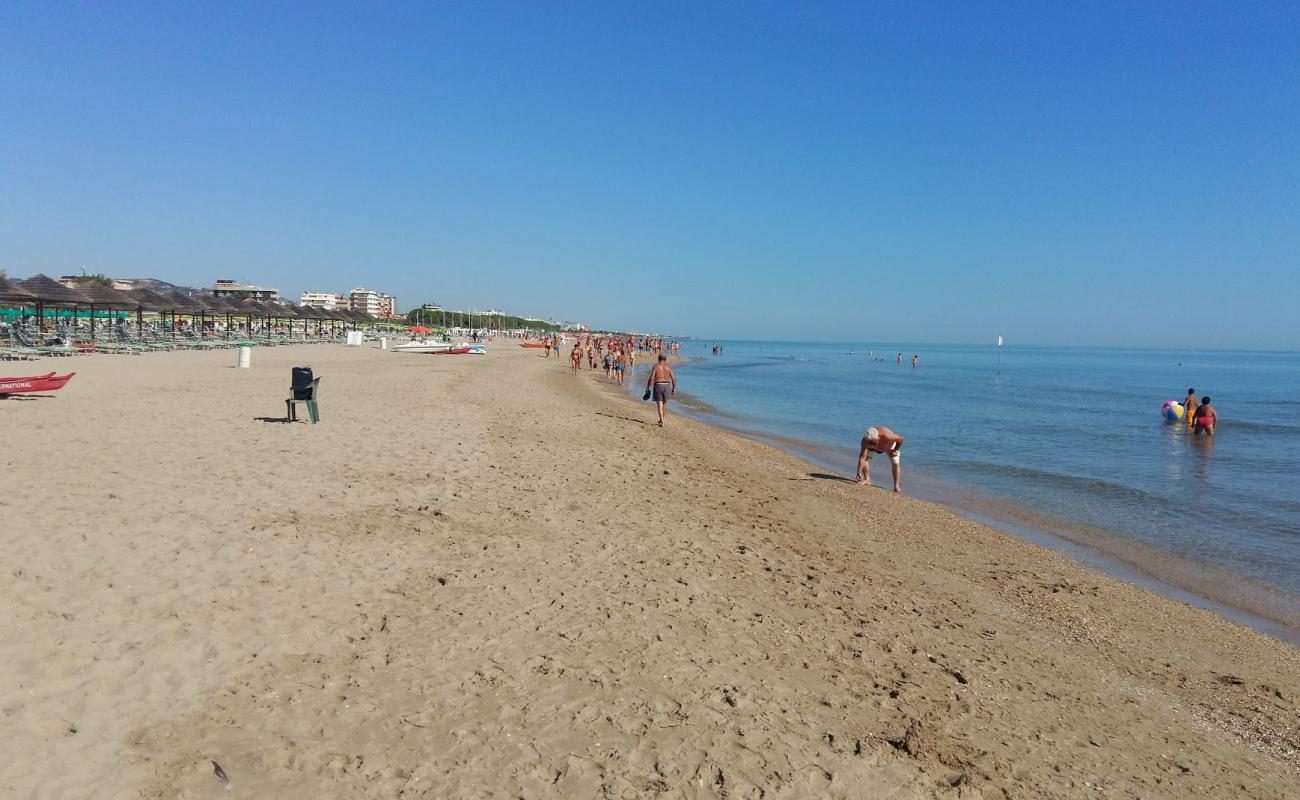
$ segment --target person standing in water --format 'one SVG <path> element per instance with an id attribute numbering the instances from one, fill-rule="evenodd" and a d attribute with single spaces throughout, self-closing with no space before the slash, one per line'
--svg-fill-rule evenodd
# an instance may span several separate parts
<path id="1" fill-rule="evenodd" d="M 1197 408 L 1193 432 L 1198 434 L 1203 432 L 1210 436 L 1214 436 L 1217 425 L 1217 413 L 1211 403 L 1211 399 L 1208 395 L 1201 398 L 1200 404 Z"/>
<path id="2" fill-rule="evenodd" d="M 888 454 L 891 463 L 894 492 L 901 493 L 900 482 L 900 450 L 905 438 L 884 426 L 867 427 L 861 440 L 856 479 L 859 485 L 871 486 L 870 469 L 870 461 L 873 454 Z"/>
<path id="3" fill-rule="evenodd" d="M 651 396 L 656 404 L 659 418 L 658 426 L 664 427 L 666 412 L 666 404 L 671 396 L 675 394 L 676 386 L 675 373 L 667 362 L 667 356 L 660 352 L 657 362 L 651 370 L 646 384 L 646 393 Z"/>
<path id="4" fill-rule="evenodd" d="M 1185 415 L 1186 425 L 1191 428 L 1194 424 L 1195 413 L 1198 406 L 1198 402 L 1196 397 L 1194 388 L 1189 387 L 1187 395 L 1184 401 Z"/>

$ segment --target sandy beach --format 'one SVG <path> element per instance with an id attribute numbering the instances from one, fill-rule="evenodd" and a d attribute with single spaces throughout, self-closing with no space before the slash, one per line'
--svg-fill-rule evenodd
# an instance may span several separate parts
<path id="1" fill-rule="evenodd" d="M 652 411 L 585 369 L 576 379 L 555 359 L 499 341 L 487 357 L 420 356 L 328 345 L 257 349 L 251 370 L 236 369 L 231 351 L 98 356 L 40 364 L 79 373 L 53 396 L 0 401 L 4 637 L 0 643 L 0 796 L 19 798 L 472 798 L 513 797 L 714 798 L 1292 798 L 1300 781 L 1300 651 L 1207 612 L 1150 593 L 925 502 L 864 488 L 758 443 L 676 416 L 660 431 Z M 281 423 L 290 367 L 307 363 L 321 376 L 321 425 Z"/>

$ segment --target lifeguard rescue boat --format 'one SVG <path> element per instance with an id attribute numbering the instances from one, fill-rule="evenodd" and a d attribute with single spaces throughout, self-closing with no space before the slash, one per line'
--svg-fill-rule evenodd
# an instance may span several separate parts
<path id="1" fill-rule="evenodd" d="M 7 378 L 0 378 L 0 395 L 55 391 L 62 388 L 76 373 L 69 373 L 58 377 L 53 371 L 41 376 L 31 376 Z"/>

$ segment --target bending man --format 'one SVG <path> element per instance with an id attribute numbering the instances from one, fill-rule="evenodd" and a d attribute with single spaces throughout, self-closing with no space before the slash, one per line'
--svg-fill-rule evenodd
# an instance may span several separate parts
<path id="1" fill-rule="evenodd" d="M 857 482 L 861 485 L 870 486 L 870 459 L 875 453 L 888 454 L 891 464 L 894 488 L 894 492 L 900 492 L 900 456 L 899 452 L 905 439 L 885 426 L 867 428 L 862 439 L 857 470 Z"/>

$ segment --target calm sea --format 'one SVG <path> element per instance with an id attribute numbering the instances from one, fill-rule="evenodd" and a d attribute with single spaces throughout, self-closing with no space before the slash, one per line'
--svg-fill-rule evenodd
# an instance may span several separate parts
<path id="1" fill-rule="evenodd" d="M 684 343 L 683 354 L 692 358 L 678 369 L 684 408 L 688 413 L 777 443 L 841 474 L 852 475 L 863 428 L 883 424 L 905 436 L 903 490 L 949 503 L 975 517 L 1048 529 L 1130 561 L 1157 578 L 1167 577 L 1159 562 L 1208 565 L 1293 596 L 1300 595 L 1300 353 L 1021 347 L 907 345 L 903 344 L 731 342 L 715 357 L 708 342 Z M 1165 399 L 1182 400 L 1189 386 L 1212 397 L 1222 423 L 1215 438 L 1192 436 L 1184 425 L 1165 423 L 1159 412 Z M 888 461 L 875 459 L 872 476 L 877 484 L 888 483 Z"/>

